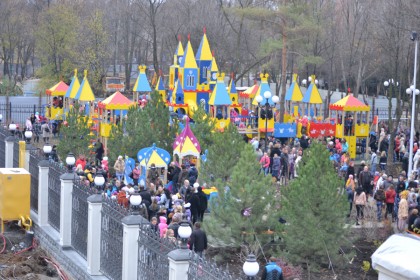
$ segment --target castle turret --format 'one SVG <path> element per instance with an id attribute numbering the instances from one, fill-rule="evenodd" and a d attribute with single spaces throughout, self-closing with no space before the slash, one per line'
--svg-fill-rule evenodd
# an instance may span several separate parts
<path id="1" fill-rule="evenodd" d="M 184 50 L 182 45 L 181 38 L 182 37 L 178 36 L 178 40 L 179 40 L 177 48 L 174 54 L 173 65 L 170 66 L 169 83 L 169 89 L 172 90 L 174 89 L 176 79 L 178 78 L 179 66 L 181 64 L 184 54 Z"/>
<path id="2" fill-rule="evenodd" d="M 219 70 L 218 67 L 214 54 L 214 52 L 212 52 L 212 59 L 210 71 L 210 90 L 213 90 L 216 84 L 217 80 L 217 74 Z"/>
<path id="3" fill-rule="evenodd" d="M 204 27 L 203 32 L 203 36 L 196 55 L 196 60 L 198 65 L 199 83 L 200 84 L 207 84 L 208 82 L 208 75 L 211 69 L 211 65 L 213 57 L 211 52 L 210 47 L 206 34 L 206 30 Z"/>

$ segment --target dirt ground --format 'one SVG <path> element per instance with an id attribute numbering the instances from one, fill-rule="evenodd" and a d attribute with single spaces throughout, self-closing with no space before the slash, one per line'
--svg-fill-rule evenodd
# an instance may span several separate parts
<path id="1" fill-rule="evenodd" d="M 36 280 L 35 279 L 45 280 L 60 279 L 66 279 L 66 276 L 45 251 L 38 247 L 36 241 L 32 243 L 32 248 L 26 251 L 27 246 L 25 241 L 25 232 L 20 228 L 14 225 L 9 225 L 5 227 L 4 238 L 0 235 L 0 252 L 4 251 L 0 255 L 0 280 L 7 279 Z M 3 250 L 4 246 L 4 241 L 6 241 L 5 249 Z"/>

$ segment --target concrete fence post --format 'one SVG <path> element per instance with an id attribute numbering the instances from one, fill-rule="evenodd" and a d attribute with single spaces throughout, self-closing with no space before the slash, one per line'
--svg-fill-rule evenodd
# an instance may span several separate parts
<path id="1" fill-rule="evenodd" d="M 169 280 L 188 279 L 188 276 L 189 262 L 191 258 L 191 251 L 188 249 L 176 249 L 168 253 L 169 265 Z"/>
<path id="2" fill-rule="evenodd" d="M 29 172 L 30 159 L 31 155 L 30 154 L 31 150 L 36 150 L 36 146 L 35 148 L 34 146 L 30 144 L 26 144 L 25 151 L 24 150 L 25 155 L 24 168 Z"/>
<path id="3" fill-rule="evenodd" d="M 101 231 L 101 221 L 102 199 L 102 195 L 96 194 L 88 197 L 88 228 L 87 251 L 87 272 L 91 275 L 101 275 L 100 270 Z"/>
<path id="4" fill-rule="evenodd" d="M 72 213 L 72 200 L 73 182 L 75 178 L 75 173 L 66 173 L 60 176 L 61 184 L 60 210 L 60 245 L 63 247 L 71 247 Z"/>
<path id="5" fill-rule="evenodd" d="M 5 140 L 5 168 L 13 168 L 13 156 L 15 136 L 8 136 Z"/>
<path id="6" fill-rule="evenodd" d="M 138 271 L 138 254 L 139 248 L 138 244 L 139 232 L 139 225 L 147 221 L 142 216 L 138 215 L 125 216 L 122 220 L 123 226 L 123 245 L 122 268 L 122 279 L 127 280 L 136 280 Z"/>
<path id="7" fill-rule="evenodd" d="M 43 160 L 38 163 L 39 168 L 38 187 L 38 220 L 39 226 L 44 226 L 48 225 L 48 197 L 49 175 L 49 161 L 47 160 Z"/>

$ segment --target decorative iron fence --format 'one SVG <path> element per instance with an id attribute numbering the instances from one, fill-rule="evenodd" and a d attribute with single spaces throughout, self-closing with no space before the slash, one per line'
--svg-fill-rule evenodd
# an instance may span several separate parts
<path id="1" fill-rule="evenodd" d="M 109 278 L 115 280 L 122 279 L 122 267 L 123 233 L 123 226 L 121 222 L 121 219 L 129 214 L 128 210 L 119 205 L 115 200 L 104 198 L 102 205 L 101 247 L 101 254 L 100 269 L 103 274 Z"/>
<path id="2" fill-rule="evenodd" d="M 13 151 L 13 166 L 14 168 L 18 168 L 19 166 L 19 142 L 17 138 L 15 142 L 14 140 Z"/>
<path id="3" fill-rule="evenodd" d="M 31 209 L 32 209 L 36 212 L 38 212 L 38 195 L 39 169 L 38 165 L 39 163 L 43 158 L 40 152 L 41 150 L 37 149 L 39 150 L 31 150 L 30 153 L 29 171 L 31 175 L 31 180 L 30 199 L 30 203 Z"/>
<path id="4" fill-rule="evenodd" d="M 176 248 L 177 244 L 167 239 L 161 239 L 158 233 L 151 229 L 150 223 L 140 225 L 140 232 L 138 241 L 139 245 L 138 268 L 138 280 L 159 279 L 169 279 L 169 262 L 167 254 Z"/>
<path id="5" fill-rule="evenodd" d="M 4 120 L 8 119 L 10 121 L 15 123 L 24 125 L 26 119 L 37 112 L 38 112 L 42 115 L 44 111 L 45 106 L 30 105 L 24 104 L 14 104 L 11 102 L 7 103 L 0 103 L 0 114 L 2 114 Z"/>
<path id="6" fill-rule="evenodd" d="M 194 280 L 198 279 L 207 280 L 234 280 L 233 276 L 227 271 L 217 267 L 217 265 L 202 258 L 195 253 L 192 253 L 192 256 L 189 262 L 188 276 L 188 280 Z"/>
<path id="7" fill-rule="evenodd" d="M 87 250 L 88 210 L 88 205 L 87 198 L 91 195 L 95 193 L 93 190 L 85 186 L 79 181 L 75 181 L 73 185 L 72 212 L 72 226 L 71 243 L 73 247 L 82 257 L 87 258 Z"/>
<path id="8" fill-rule="evenodd" d="M 65 173 L 65 169 L 60 166 L 59 164 L 51 162 L 49 170 L 48 191 L 48 221 L 50 225 L 58 231 L 60 230 L 60 207 L 61 185 L 60 176 Z"/>
<path id="9" fill-rule="evenodd" d="M 5 166 L 5 140 L 8 135 L 8 133 L 6 129 L 0 128 L 0 168 L 4 168 Z"/>

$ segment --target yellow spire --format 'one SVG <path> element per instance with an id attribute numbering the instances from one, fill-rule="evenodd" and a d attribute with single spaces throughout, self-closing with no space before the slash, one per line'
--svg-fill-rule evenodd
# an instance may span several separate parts
<path id="1" fill-rule="evenodd" d="M 196 59 L 199 60 L 208 60 L 206 61 L 212 60 L 212 54 L 210 48 L 210 47 L 206 34 L 206 28 L 203 28 L 203 33 L 204 33 L 198 50 L 197 52 Z"/>
<path id="2" fill-rule="evenodd" d="M 184 55 L 184 57 L 182 61 L 180 66 L 184 68 L 198 68 L 197 65 L 194 54 L 194 52 L 191 45 L 190 39 L 190 35 L 188 35 L 188 41 Z"/>
<path id="3" fill-rule="evenodd" d="M 217 63 L 213 52 L 212 59 L 211 67 L 210 71 L 213 72 L 217 72 L 219 71 Z"/>
<path id="4" fill-rule="evenodd" d="M 88 71 L 86 70 L 84 70 L 84 78 L 87 78 L 87 75 Z"/>
<path id="5" fill-rule="evenodd" d="M 298 76 L 295 72 L 292 77 L 292 82 L 296 82 L 297 80 L 297 76 Z"/>
<path id="6" fill-rule="evenodd" d="M 77 76 L 78 70 L 76 69 L 74 69 L 74 76 Z"/>

